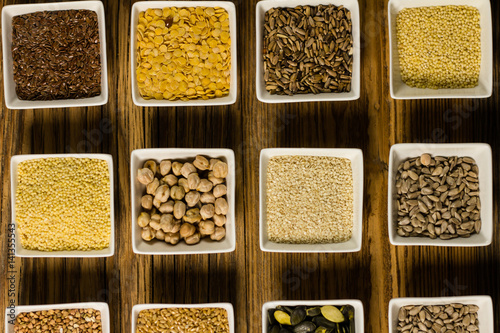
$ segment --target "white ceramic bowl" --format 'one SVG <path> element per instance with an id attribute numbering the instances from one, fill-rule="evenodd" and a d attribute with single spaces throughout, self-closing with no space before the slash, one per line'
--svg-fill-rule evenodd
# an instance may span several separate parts
<path id="1" fill-rule="evenodd" d="M 259 182 L 259 192 L 260 220 L 259 229 L 261 250 L 267 252 L 296 252 L 300 253 L 307 252 L 313 253 L 356 252 L 361 250 L 362 238 L 362 231 L 363 191 L 363 155 L 361 149 L 321 149 L 299 148 L 270 148 L 261 150 L 260 159 Z M 317 244 L 288 244 L 271 242 L 268 237 L 267 230 L 267 208 L 266 204 L 267 192 L 267 171 L 268 163 L 271 157 L 283 155 L 298 156 L 324 156 L 346 158 L 351 161 L 353 180 L 353 203 L 354 209 L 352 238 L 349 241 L 341 243 Z"/>
<path id="2" fill-rule="evenodd" d="M 65 157 L 98 159 L 105 160 L 108 164 L 110 181 L 111 225 L 111 233 L 109 247 L 101 250 L 87 251 L 45 251 L 29 250 L 22 247 L 20 241 L 18 232 L 15 233 L 15 255 L 19 257 L 106 257 L 113 256 L 115 247 L 114 244 L 115 240 L 114 219 L 114 202 L 113 165 L 112 156 L 107 154 L 44 154 L 40 155 L 18 155 L 12 156 L 11 161 L 11 205 L 12 223 L 16 225 L 17 231 L 15 204 L 16 202 L 16 192 L 18 184 L 17 178 L 18 166 L 19 163 L 27 160 L 51 158 L 67 158 Z"/>
<path id="3" fill-rule="evenodd" d="M 491 96 L 493 88 L 493 42 L 492 25 L 491 6 L 489 0 L 478 0 L 474 1 L 466 0 L 441 0 L 438 2 L 431 0 L 390 0 L 388 6 L 389 31 L 390 51 L 390 93 L 392 98 L 397 99 L 422 99 L 445 98 L 486 98 Z M 431 6 L 438 6 L 453 5 L 466 5 L 475 7 L 480 11 L 481 39 L 481 48 L 482 52 L 481 67 L 478 86 L 473 88 L 453 89 L 424 89 L 407 86 L 402 80 L 397 44 L 396 23 L 397 14 L 403 9 L 407 8 Z"/>
<path id="4" fill-rule="evenodd" d="M 398 314 L 401 307 L 409 305 L 444 305 L 452 303 L 471 304 L 479 306 L 478 316 L 479 324 L 479 332 L 494 332 L 494 317 L 492 300 L 490 296 L 460 296 L 458 297 L 432 297 L 410 298 L 393 298 L 389 303 L 389 333 L 398 333 L 397 326 L 398 328 Z"/>
<path id="5" fill-rule="evenodd" d="M 289 301 L 290 300 L 282 301 L 273 301 L 264 303 L 262 310 L 262 333 L 268 333 L 267 326 L 268 328 L 268 320 L 267 315 L 269 310 L 276 308 L 278 306 L 322 306 L 329 305 L 338 306 L 349 305 L 354 308 L 354 327 L 356 333 L 364 333 L 364 314 L 363 305 L 360 300 L 348 299 L 343 299 L 341 300 L 326 300 L 304 301 L 297 300 Z"/>
<path id="6" fill-rule="evenodd" d="M 258 100 L 265 103 L 284 103 L 301 102 L 324 101 L 346 101 L 355 100 L 360 97 L 361 48 L 360 41 L 360 24 L 359 7 L 358 0 L 268 0 L 266 1 L 259 1 L 256 6 L 256 91 Z M 292 96 L 284 95 L 271 95 L 265 88 L 262 50 L 265 13 L 272 8 L 277 8 L 303 6 L 308 5 L 312 6 L 325 5 L 330 4 L 338 6 L 342 5 L 351 12 L 353 43 L 353 67 L 351 87 L 351 91 L 341 93 L 297 94 Z"/>
<path id="7" fill-rule="evenodd" d="M 101 313 L 102 333 L 110 333 L 110 321 L 109 308 L 107 303 L 97 302 L 89 302 L 85 303 L 68 303 L 60 304 L 38 305 L 34 305 L 16 306 L 12 308 L 7 307 L 5 314 L 5 333 L 14 333 L 14 325 L 8 322 L 14 322 L 17 315 L 24 312 L 32 312 L 48 310 L 63 309 L 90 309 L 99 310 Z"/>
<path id="8" fill-rule="evenodd" d="M 157 149 L 140 149 L 132 151 L 131 156 L 131 178 L 132 238 L 133 252 L 139 254 L 159 255 L 180 254 L 203 254 L 231 252 L 235 250 L 236 240 L 235 217 L 235 161 L 234 152 L 230 149 L 204 149 L 164 148 Z M 165 159 L 187 161 L 192 162 L 197 155 L 202 155 L 211 158 L 218 158 L 228 163 L 229 171 L 226 178 L 227 194 L 227 199 L 229 206 L 226 223 L 226 236 L 223 240 L 218 242 L 207 239 L 202 239 L 201 242 L 195 245 L 187 245 L 182 241 L 174 246 L 161 241 L 155 240 L 148 242 L 144 241 L 141 236 L 141 229 L 137 223 L 137 218 L 141 211 L 141 205 L 140 201 L 145 192 L 145 186 L 140 183 L 136 178 L 138 169 L 142 168 L 144 163 L 148 160 L 155 160 L 158 162 Z"/>
<path id="9" fill-rule="evenodd" d="M 388 191 L 388 227 L 390 243 L 394 245 L 447 246 L 465 247 L 484 246 L 491 244 L 493 232 L 493 199 L 492 154 L 491 147 L 487 144 L 478 143 L 460 144 L 420 144 L 396 144 L 391 147 L 389 160 Z M 432 239 L 425 237 L 402 237 L 397 234 L 397 229 L 395 225 L 397 217 L 395 179 L 398 167 L 400 163 L 409 158 L 417 157 L 424 153 L 428 153 L 434 156 L 447 156 L 470 157 L 474 158 L 479 169 L 479 186 L 481 206 L 481 215 L 482 227 L 480 233 L 471 235 L 469 238 L 457 238 L 448 240 L 436 239 Z"/>
<path id="10" fill-rule="evenodd" d="M 95 106 L 107 104 L 108 99 L 108 82 L 107 67 L 106 44 L 105 19 L 104 7 L 101 1 L 75 1 L 71 2 L 45 3 L 33 4 L 9 5 L 2 8 L 2 35 L 3 57 L 4 93 L 7 108 L 13 109 L 59 108 Z M 101 95 L 89 98 L 58 100 L 36 101 L 20 100 L 17 96 L 15 88 L 16 88 L 13 75 L 13 62 L 11 49 L 12 43 L 12 19 L 14 16 L 41 11 L 74 10 L 85 9 L 91 10 L 97 13 L 98 21 L 100 44 L 101 72 Z"/>
<path id="11" fill-rule="evenodd" d="M 132 332 L 136 332 L 137 326 L 137 321 L 139 314 L 143 310 L 155 309 L 174 308 L 222 308 L 226 310 L 228 315 L 229 327 L 229 333 L 235 333 L 234 315 L 234 311 L 231 303 L 206 303 L 204 304 L 140 304 L 133 306 L 132 313 Z"/>
<path id="12" fill-rule="evenodd" d="M 235 104 L 237 97 L 237 38 L 236 9 L 234 3 L 227 1 L 157 1 L 153 2 L 149 1 L 140 1 L 133 4 L 131 16 L 131 28 L 130 55 L 131 73 L 132 95 L 133 101 L 135 105 L 140 106 L 172 107 L 177 106 L 205 106 L 226 105 Z M 136 58 L 137 42 L 136 38 L 138 21 L 140 12 L 145 11 L 150 8 L 181 7 L 219 7 L 223 8 L 228 12 L 230 23 L 231 55 L 231 66 L 229 95 L 224 97 L 208 99 L 209 100 L 198 99 L 186 101 L 179 100 L 175 101 L 151 99 L 147 100 L 141 97 L 137 84 L 136 67 L 137 69 Z"/>

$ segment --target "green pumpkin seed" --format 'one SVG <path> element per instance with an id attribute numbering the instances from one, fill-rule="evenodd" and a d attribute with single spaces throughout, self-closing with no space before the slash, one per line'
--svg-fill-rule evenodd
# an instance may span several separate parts
<path id="1" fill-rule="evenodd" d="M 319 307 L 313 307 L 311 308 L 307 308 L 306 311 L 307 316 L 313 317 L 317 316 L 321 314 L 321 308 Z"/>
<path id="2" fill-rule="evenodd" d="M 321 312 L 324 317 L 328 320 L 337 323 L 343 322 L 345 320 L 344 316 L 340 310 L 334 306 L 328 305 L 329 306 L 324 306 L 321 308 Z"/>
<path id="3" fill-rule="evenodd" d="M 316 325 L 308 320 L 297 325 L 293 328 L 293 332 L 296 333 L 309 333 L 314 332 L 315 328 L 316 330 Z"/>
<path id="4" fill-rule="evenodd" d="M 277 324 L 277 320 L 275 319 L 274 314 L 276 311 L 276 309 L 271 309 L 269 310 L 268 311 L 268 321 L 270 325 L 273 325 Z"/>
<path id="5" fill-rule="evenodd" d="M 269 333 L 279 333 L 280 331 L 280 327 L 279 325 L 275 325 L 271 327 L 269 331 Z"/>
<path id="6" fill-rule="evenodd" d="M 306 312 L 303 307 L 297 307 L 291 314 L 290 318 L 291 324 L 292 325 L 294 326 L 299 324 L 304 321 L 304 320 L 306 317 Z"/>
<path id="7" fill-rule="evenodd" d="M 337 324 L 328 320 L 322 316 L 317 316 L 312 319 L 313 323 L 314 323 L 318 326 L 324 327 L 329 329 L 333 329 L 337 328 Z"/>
<path id="8" fill-rule="evenodd" d="M 283 325 L 291 325 L 290 319 L 290 315 L 283 311 L 279 310 L 274 312 L 274 316 L 278 323 L 282 324 Z"/>
<path id="9" fill-rule="evenodd" d="M 280 333 L 293 333 L 291 331 L 283 327 L 282 327 L 279 332 Z"/>

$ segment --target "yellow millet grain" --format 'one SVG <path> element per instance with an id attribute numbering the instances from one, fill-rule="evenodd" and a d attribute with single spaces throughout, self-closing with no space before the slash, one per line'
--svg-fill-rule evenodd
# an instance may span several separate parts
<path id="1" fill-rule="evenodd" d="M 108 247 L 110 242 L 111 228 L 110 178 L 108 165 L 105 160 L 84 158 L 46 158 L 23 161 L 18 166 L 18 185 L 15 204 L 17 228 L 22 246 L 27 249 L 45 251 L 82 250 L 100 250 Z"/>
<path id="2" fill-rule="evenodd" d="M 348 241 L 352 236 L 354 210 L 353 205 L 353 177 L 350 159 L 332 157 L 316 156 L 276 156 L 269 160 L 267 171 L 267 227 L 269 240 L 276 243 L 309 244 L 343 242 Z"/>
<path id="3" fill-rule="evenodd" d="M 477 8 L 469 6 L 451 6 L 442 6 L 406 8 L 398 12 L 396 25 L 399 59 L 403 83 L 411 87 L 436 89 L 445 88 L 471 88 L 478 85 L 481 60 L 481 37 L 480 14 Z"/>

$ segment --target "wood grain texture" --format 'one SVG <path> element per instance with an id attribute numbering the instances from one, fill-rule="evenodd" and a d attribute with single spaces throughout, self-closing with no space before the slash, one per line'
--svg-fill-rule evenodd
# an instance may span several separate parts
<path id="1" fill-rule="evenodd" d="M 1 89 L 0 137 L 1 219 L 0 257 L 2 265 L 7 263 L 7 226 L 10 220 L 10 156 L 18 154 L 81 152 L 109 153 L 113 155 L 115 180 L 116 250 L 114 257 L 97 259 L 16 259 L 16 300 L 19 305 L 90 301 L 104 301 L 109 303 L 112 319 L 112 332 L 130 332 L 132 305 L 142 303 L 172 303 L 231 302 L 235 308 L 237 332 L 261 332 L 261 304 L 271 300 L 356 298 L 362 300 L 365 308 L 365 328 L 367 332 L 388 332 L 387 308 L 390 298 L 404 296 L 433 296 L 486 294 L 493 296 L 496 318 L 500 317 L 498 278 L 500 255 L 497 200 L 494 209 L 494 240 L 492 246 L 481 248 L 394 247 L 389 244 L 387 225 L 387 176 L 389 149 L 392 144 L 406 142 L 488 142 L 494 151 L 494 200 L 499 196 L 499 125 L 500 84 L 499 49 L 494 49 L 494 96 L 483 100 L 394 101 L 389 96 L 389 61 L 386 0 L 360 0 L 362 43 L 362 96 L 358 101 L 334 103 L 264 104 L 257 101 L 255 91 L 255 0 L 236 0 L 238 19 L 238 101 L 232 106 L 214 107 L 142 108 L 133 106 L 130 87 L 129 44 L 130 11 L 133 1 L 125 0 L 105 0 L 110 99 L 104 107 L 40 110 L 7 110 Z M 235 252 L 229 254 L 180 256 L 146 256 L 133 254 L 131 242 L 130 185 L 130 154 L 133 149 L 151 147 L 226 147 L 235 151 L 237 165 L 236 204 L 237 244 Z M 363 149 L 365 171 L 362 251 L 349 254 L 291 254 L 265 253 L 259 250 L 258 215 L 259 150 L 268 147 L 350 147 Z M 0 310 L 4 310 L 9 301 L 9 272 L 2 267 L 0 279 Z M 500 46 L 500 3 L 492 1 L 494 44 Z M 3 0 L 2 5 L 41 1 Z M 3 314 L 0 318 L 0 328 L 4 325 Z M 500 331 L 500 320 L 494 329 Z"/>

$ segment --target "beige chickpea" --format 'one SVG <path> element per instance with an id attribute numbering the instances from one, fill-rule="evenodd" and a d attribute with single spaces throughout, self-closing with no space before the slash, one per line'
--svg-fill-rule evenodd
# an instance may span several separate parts
<path id="1" fill-rule="evenodd" d="M 180 220 L 174 219 L 174 224 L 171 232 L 174 233 L 175 233 L 179 232 L 182 224 L 182 221 Z"/>
<path id="2" fill-rule="evenodd" d="M 229 207 L 227 202 L 226 199 L 222 198 L 218 198 L 215 202 L 215 213 L 219 215 L 227 215 L 227 214 Z"/>
<path id="3" fill-rule="evenodd" d="M 172 214 L 163 214 L 161 217 L 160 221 L 159 226 L 165 233 L 170 232 L 172 232 L 172 230 L 174 226 L 174 218 Z"/>
<path id="4" fill-rule="evenodd" d="M 203 193 L 200 197 L 200 202 L 204 204 L 210 204 L 208 203 L 214 204 L 216 199 L 212 192 L 205 192 L 207 193 Z"/>
<path id="5" fill-rule="evenodd" d="M 164 240 L 165 238 L 165 234 L 162 229 L 155 231 L 155 238 L 159 240 Z"/>
<path id="6" fill-rule="evenodd" d="M 169 174 L 162 178 L 161 182 L 165 183 L 166 184 L 171 187 L 178 184 L 178 178 L 173 174 Z"/>
<path id="7" fill-rule="evenodd" d="M 178 162 L 173 162 L 172 165 L 172 171 L 175 176 L 180 176 L 181 174 L 181 169 L 183 165 L 182 163 Z"/>
<path id="8" fill-rule="evenodd" d="M 145 227 L 149 225 L 150 219 L 150 215 L 146 212 L 141 212 L 137 220 L 138 225 L 141 227 Z"/>
<path id="9" fill-rule="evenodd" d="M 188 188 L 191 190 L 196 190 L 201 180 L 198 174 L 199 173 L 192 173 L 188 176 L 187 180 Z"/>
<path id="10" fill-rule="evenodd" d="M 160 174 L 163 176 L 167 175 L 170 171 L 172 166 L 172 164 L 170 160 L 162 160 L 160 163 Z"/>
<path id="11" fill-rule="evenodd" d="M 160 185 L 155 192 L 155 199 L 156 199 L 163 203 L 163 202 L 167 202 L 168 199 L 170 195 L 170 188 L 166 185 Z"/>
<path id="12" fill-rule="evenodd" d="M 156 162 L 152 160 L 149 160 L 144 163 L 143 168 L 147 168 L 150 169 L 153 173 L 153 175 L 155 175 L 157 171 L 157 164 Z"/>
<path id="13" fill-rule="evenodd" d="M 162 213 L 164 214 L 168 213 L 172 213 L 173 211 L 174 206 L 174 202 L 173 200 L 169 200 L 165 203 L 162 203 L 160 207 L 157 209 Z"/>
<path id="14" fill-rule="evenodd" d="M 158 209 L 159 209 L 160 205 L 161 207 L 162 202 L 156 198 L 153 198 L 153 206 Z"/>
<path id="15" fill-rule="evenodd" d="M 215 208 L 213 204 L 206 204 L 205 206 L 204 204 L 200 210 L 200 214 L 203 220 L 205 220 L 209 219 L 213 217 L 215 212 Z"/>
<path id="16" fill-rule="evenodd" d="M 224 215 L 215 214 L 213 217 L 213 218 L 215 225 L 221 227 L 225 225 L 226 223 L 226 216 Z"/>
<path id="17" fill-rule="evenodd" d="M 141 233 L 141 237 L 146 241 L 150 241 L 155 238 L 155 232 L 152 228 L 148 227 L 144 227 Z"/>
<path id="18" fill-rule="evenodd" d="M 222 184 L 218 184 L 220 185 L 215 186 L 213 190 L 213 193 L 216 198 L 222 197 L 223 196 L 227 194 L 227 189 L 226 185 Z"/>
<path id="19" fill-rule="evenodd" d="M 195 208 L 188 210 L 183 218 L 184 221 L 187 222 L 192 223 L 196 223 L 200 222 L 202 218 L 200 214 L 200 210 L 198 208 Z"/>
<path id="20" fill-rule="evenodd" d="M 180 237 L 183 238 L 189 237 L 195 233 L 196 231 L 196 227 L 192 224 L 188 223 L 184 223 L 181 225 L 180 232 Z"/>
<path id="21" fill-rule="evenodd" d="M 180 171 L 183 177 L 187 179 L 190 174 L 195 172 L 197 171 L 194 165 L 190 163 L 185 163 L 182 167 Z"/>
<path id="22" fill-rule="evenodd" d="M 214 186 L 217 185 L 224 183 L 224 179 L 215 177 L 213 171 L 209 172 L 207 177 L 208 179 Z"/>
<path id="23" fill-rule="evenodd" d="M 212 171 L 216 163 L 220 162 L 220 160 L 218 159 L 210 159 L 209 164 L 209 170 Z"/>
<path id="24" fill-rule="evenodd" d="M 174 207 L 173 214 L 176 219 L 183 219 L 181 218 L 185 215 L 186 209 L 186 205 L 184 202 L 180 201 L 176 201 L 174 205 Z"/>
<path id="25" fill-rule="evenodd" d="M 220 161 L 214 164 L 212 172 L 213 171 L 214 177 L 222 179 L 227 177 L 228 173 L 228 167 L 227 163 Z"/>
<path id="26" fill-rule="evenodd" d="M 225 236 L 226 235 L 226 231 L 224 227 L 220 227 L 219 226 L 215 227 L 214 233 L 210 235 L 211 240 L 218 241 L 222 240 Z"/>
<path id="27" fill-rule="evenodd" d="M 142 184 L 147 185 L 153 181 L 154 179 L 154 173 L 148 168 L 142 168 L 144 169 L 139 169 L 137 173 L 137 180 Z"/>
<path id="28" fill-rule="evenodd" d="M 201 196 L 199 192 L 195 191 L 191 191 L 186 194 L 184 199 L 185 199 L 186 202 L 188 207 L 194 207 L 199 201 Z"/>
<path id="29" fill-rule="evenodd" d="M 199 227 L 199 231 L 202 237 L 203 236 L 207 236 L 213 234 L 215 230 L 215 225 L 213 221 L 209 220 L 205 221 L 201 221 L 198 226 Z"/>
<path id="30" fill-rule="evenodd" d="M 153 197 L 150 195 L 143 195 L 141 199 L 141 205 L 144 209 L 149 210 L 153 207 Z"/>
<path id="31" fill-rule="evenodd" d="M 156 231 L 161 229 L 160 224 L 159 222 L 155 220 L 151 220 L 149 224 L 150 227 Z"/>
<path id="32" fill-rule="evenodd" d="M 170 195 L 172 199 L 177 200 L 181 200 L 183 199 L 185 195 L 185 191 L 183 187 L 181 186 L 173 186 L 170 190 Z"/>
<path id="33" fill-rule="evenodd" d="M 199 170 L 203 171 L 208 169 L 210 165 L 209 161 L 203 156 L 199 155 L 198 154 L 193 162 L 193 165 Z"/>
<path id="34" fill-rule="evenodd" d="M 154 195 L 156 191 L 160 184 L 158 179 L 156 178 L 154 178 L 154 180 L 146 186 L 146 192 L 151 195 Z"/>
<path id="35" fill-rule="evenodd" d="M 150 222 L 155 221 L 159 223 L 161 218 L 161 215 L 157 213 L 153 213 L 155 214 L 151 214 L 151 217 Z"/>
<path id="36" fill-rule="evenodd" d="M 178 232 L 176 233 L 167 233 L 165 236 L 165 242 L 169 243 L 173 245 L 176 245 L 180 240 L 180 236 Z"/>
<path id="37" fill-rule="evenodd" d="M 196 190 L 200 192 L 206 193 L 212 190 L 213 186 L 212 182 L 206 179 L 202 179 L 199 184 Z"/>
<path id="38" fill-rule="evenodd" d="M 178 182 L 178 186 L 181 186 L 183 188 L 185 193 L 188 193 L 190 190 L 187 179 L 185 178 L 180 178 Z"/>
<path id="39" fill-rule="evenodd" d="M 201 237 L 200 233 L 196 233 L 191 236 L 184 238 L 185 243 L 189 245 L 194 245 L 200 242 L 201 238 Z"/>

